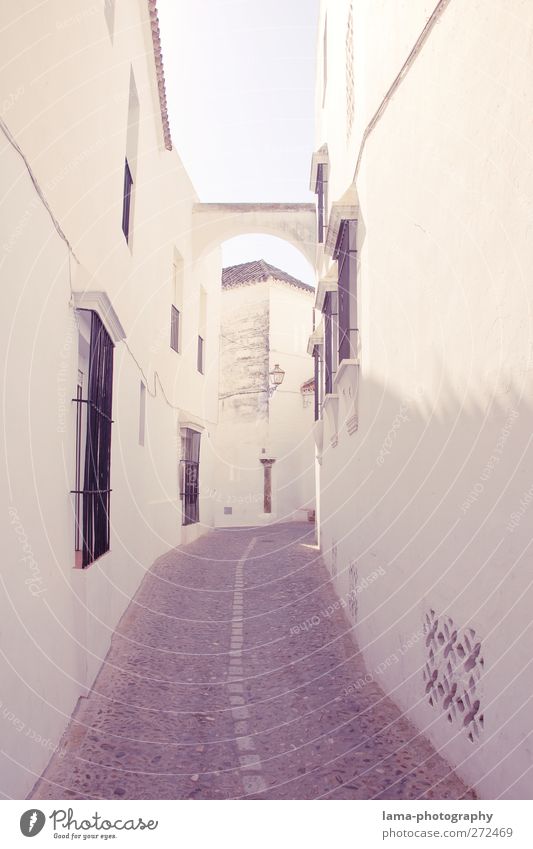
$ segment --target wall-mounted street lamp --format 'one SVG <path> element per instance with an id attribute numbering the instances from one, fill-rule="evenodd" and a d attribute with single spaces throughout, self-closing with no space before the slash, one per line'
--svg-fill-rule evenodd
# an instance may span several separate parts
<path id="1" fill-rule="evenodd" d="M 279 364 L 275 364 L 274 368 L 269 372 L 270 383 L 269 384 L 269 397 L 271 397 L 275 391 L 282 383 L 284 379 L 285 375 L 285 371 L 280 368 Z"/>

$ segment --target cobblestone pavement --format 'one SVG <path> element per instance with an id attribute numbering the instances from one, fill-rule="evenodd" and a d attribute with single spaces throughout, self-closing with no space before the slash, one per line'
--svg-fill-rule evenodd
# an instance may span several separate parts
<path id="1" fill-rule="evenodd" d="M 407 721 L 374 682 L 346 697 L 343 690 L 366 673 L 351 637 L 345 635 L 346 621 L 341 612 L 322 619 L 319 627 L 295 634 L 294 627 L 335 600 L 326 571 L 313 545 L 314 527 L 294 522 L 267 528 L 218 530 L 159 559 L 145 579 L 114 634 L 111 650 L 88 698 L 82 700 L 58 751 L 35 789 L 33 798 L 169 799 L 257 797 L 275 799 L 359 799 L 474 798 L 471 792 Z"/>

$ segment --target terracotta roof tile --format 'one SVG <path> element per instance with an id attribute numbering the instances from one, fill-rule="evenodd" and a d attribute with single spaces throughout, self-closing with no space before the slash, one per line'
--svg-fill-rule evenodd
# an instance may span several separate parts
<path id="1" fill-rule="evenodd" d="M 168 114 L 164 72 L 159 23 L 157 8 L 157 0 L 148 0 L 148 7 L 151 27 L 159 97 L 160 109 L 162 122 L 165 147 L 168 150 L 172 150 L 172 142 Z"/>
<path id="2" fill-rule="evenodd" d="M 271 278 L 311 293 L 315 292 L 314 287 L 305 283 L 263 260 L 260 260 L 223 268 L 222 273 L 222 288 L 228 288 L 263 281 Z"/>

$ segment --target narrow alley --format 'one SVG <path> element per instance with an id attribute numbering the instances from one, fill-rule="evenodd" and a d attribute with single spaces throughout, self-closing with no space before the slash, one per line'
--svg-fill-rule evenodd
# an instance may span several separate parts
<path id="1" fill-rule="evenodd" d="M 339 608 L 332 616 L 322 614 L 336 600 L 327 572 L 314 545 L 314 526 L 304 523 L 290 523 L 258 528 L 217 530 L 186 547 L 176 548 L 155 562 L 118 626 L 108 655 L 91 692 L 80 704 L 50 765 L 34 789 L 32 798 L 47 799 L 195 799 L 267 798 L 272 799 L 360 799 L 475 798 L 471 792 L 373 681 L 360 688 L 354 685 L 366 672 Z M 307 629 L 296 626 L 308 620 L 315 624 Z"/>

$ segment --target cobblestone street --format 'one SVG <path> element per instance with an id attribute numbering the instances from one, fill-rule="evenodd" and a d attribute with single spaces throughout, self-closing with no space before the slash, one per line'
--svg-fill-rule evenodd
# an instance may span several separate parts
<path id="1" fill-rule="evenodd" d="M 251 797 L 278 799 L 361 799 L 474 798 L 471 792 L 389 701 L 374 682 L 346 697 L 343 690 L 366 673 L 341 612 L 321 619 L 320 626 L 296 633 L 294 627 L 335 600 L 314 544 L 314 526 L 296 523 L 272 527 L 214 531 L 187 547 L 170 552 L 155 563 L 121 621 L 105 663 L 88 698 L 83 699 L 58 751 L 35 790 L 32 798 L 217 799 Z"/>

